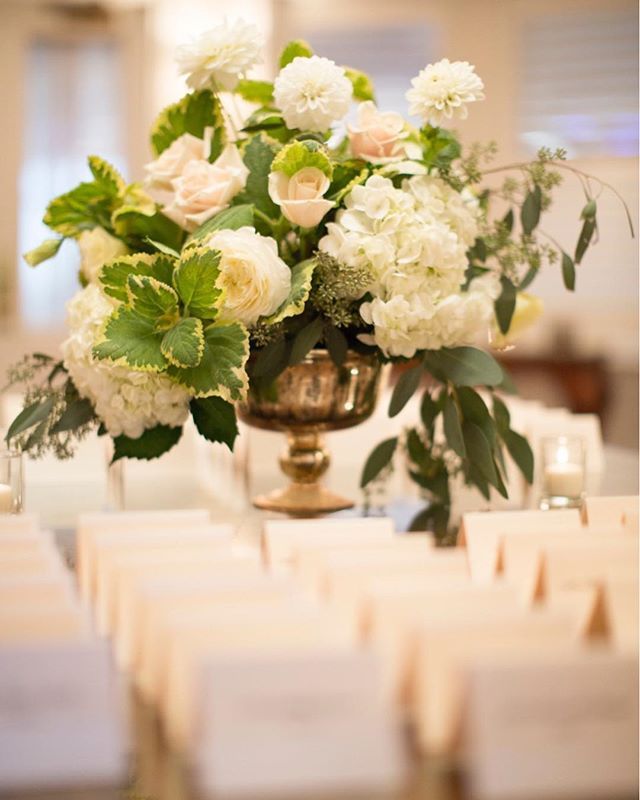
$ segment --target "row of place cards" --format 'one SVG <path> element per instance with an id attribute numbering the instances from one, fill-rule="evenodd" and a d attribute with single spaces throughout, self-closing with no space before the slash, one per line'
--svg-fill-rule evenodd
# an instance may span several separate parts
<path id="1" fill-rule="evenodd" d="M 305 792 L 372 791 L 400 787 L 407 776 L 407 725 L 422 756 L 444 758 L 467 772 L 472 795 L 481 799 L 610 796 L 633 792 L 637 785 L 637 498 L 612 498 L 588 505 L 587 512 L 507 512 L 466 515 L 458 549 L 440 550 L 428 535 L 399 535 L 389 519 L 265 522 L 260 549 L 239 543 L 230 527 L 212 525 L 206 511 L 85 516 L 78 529 L 79 577 L 83 595 L 93 606 L 99 631 L 111 637 L 118 663 L 160 718 L 168 741 L 188 760 L 201 790 L 216 796 L 295 796 Z"/>
<path id="2" fill-rule="evenodd" d="M 93 635 L 87 610 L 78 598 L 72 577 L 62 562 L 50 532 L 40 530 L 38 519 L 34 515 L 0 516 L 0 790 L 4 795 L 46 789 L 86 789 L 121 784 L 126 775 L 127 753 L 121 687 L 107 644 Z"/>

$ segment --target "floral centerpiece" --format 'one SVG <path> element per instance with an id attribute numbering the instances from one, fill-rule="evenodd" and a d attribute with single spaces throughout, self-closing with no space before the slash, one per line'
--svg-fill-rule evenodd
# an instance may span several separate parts
<path id="1" fill-rule="evenodd" d="M 392 393 L 390 413 L 396 415 L 429 375 L 421 407 L 421 424 L 404 437 L 411 474 L 431 501 L 420 522 L 444 530 L 450 509 L 449 477 L 459 471 L 486 496 L 491 486 L 506 496 L 503 450 L 508 451 L 529 481 L 534 461 L 527 441 L 511 429 L 507 407 L 495 392 L 510 389 L 500 364 L 477 343 L 505 345 L 514 330 L 540 314 L 539 302 L 526 291 L 544 264 L 559 262 L 565 287 L 574 289 L 575 271 L 597 230 L 595 197 L 590 182 L 564 162 L 564 153 L 542 150 L 534 162 L 516 165 L 498 187 L 484 185 L 495 146 L 475 147 L 465 154 L 449 125 L 466 117 L 469 105 L 483 99 L 483 83 L 469 63 L 444 60 L 426 67 L 412 82 L 407 94 L 410 115 L 423 119 L 422 128 L 411 125 L 397 113 L 377 109 L 372 81 L 363 73 L 314 54 L 306 43 L 294 40 L 283 49 L 275 82 L 248 79 L 247 72 L 260 61 L 260 38 L 253 25 L 225 23 L 178 50 L 177 61 L 191 91 L 159 114 L 151 132 L 152 157 L 142 182 L 128 184 L 113 166 L 96 156 L 89 157 L 90 179 L 50 203 L 43 220 L 56 235 L 24 256 L 32 267 L 54 256 L 66 240 L 74 240 L 80 251 L 79 291 L 68 304 L 69 333 L 60 360 L 36 353 L 11 370 L 11 383 L 26 381 L 25 407 L 8 430 L 8 442 L 35 455 L 51 449 L 61 459 L 72 455 L 74 443 L 93 429 L 114 439 L 114 458 L 155 458 L 176 445 L 189 415 L 204 438 L 232 447 L 237 433 L 235 408 L 249 391 L 268 392 L 276 377 L 315 349 L 324 348 L 338 368 L 350 350 L 374 354 L 382 362 L 409 362 Z M 558 168 L 575 172 L 587 191 L 577 241 L 572 253 L 539 232 L 539 221 L 560 178 Z M 385 469 L 399 444 L 395 437 L 378 445 L 363 468 L 363 486 Z M 240 121 L 238 99 L 251 111 Z"/>

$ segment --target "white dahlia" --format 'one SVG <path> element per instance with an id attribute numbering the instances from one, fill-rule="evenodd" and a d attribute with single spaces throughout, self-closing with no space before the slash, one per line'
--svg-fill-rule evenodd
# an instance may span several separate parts
<path id="1" fill-rule="evenodd" d="M 256 26 L 238 20 L 232 23 L 224 22 L 217 27 L 203 33 L 192 42 L 178 47 L 176 51 L 176 61 L 181 75 L 186 75 L 187 85 L 196 90 L 209 88 L 231 91 L 235 88 L 240 78 L 252 67 L 262 61 L 260 54 L 263 44 L 261 36 Z"/>
<path id="2" fill-rule="evenodd" d="M 91 401 L 97 414 L 111 436 L 125 435 L 131 438 L 139 438 L 145 430 L 161 424 L 176 427 L 182 425 L 188 416 L 190 394 L 165 376 L 136 371 L 95 359 L 92 354 L 92 349 L 99 337 L 106 317 L 112 312 L 114 307 L 97 286 L 92 284 L 76 294 L 67 305 L 70 335 L 62 345 L 64 363 L 80 394 Z"/>
<path id="3" fill-rule="evenodd" d="M 475 67 L 467 62 L 451 62 L 446 58 L 434 64 L 429 65 L 412 80 L 412 88 L 407 91 L 406 98 L 409 103 L 409 114 L 421 116 L 426 123 L 437 126 L 453 118 L 466 119 L 468 112 L 466 104 L 484 99 L 484 84 L 475 71 Z"/>
<path id="4" fill-rule="evenodd" d="M 282 112 L 286 125 L 291 129 L 295 128 L 322 132 L 328 130 L 332 124 L 345 116 L 348 111 L 352 97 L 352 84 L 346 76 L 344 69 L 338 66 L 331 60 L 315 56 L 307 57 L 298 57 L 282 69 L 275 81 L 274 88 L 274 96 L 275 104 Z"/>

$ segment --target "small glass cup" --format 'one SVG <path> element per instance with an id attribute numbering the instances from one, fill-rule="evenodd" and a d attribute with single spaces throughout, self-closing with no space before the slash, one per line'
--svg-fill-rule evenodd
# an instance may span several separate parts
<path id="1" fill-rule="evenodd" d="M 583 439 L 577 437 L 557 436 L 544 438 L 541 443 L 542 453 L 541 467 L 542 477 L 542 495 L 539 507 L 544 510 L 580 507 L 583 501 L 585 485 L 585 448 Z"/>
<path id="2" fill-rule="evenodd" d="M 0 450 L 0 514 L 17 514 L 23 512 L 23 471 L 22 454 L 16 451 Z"/>

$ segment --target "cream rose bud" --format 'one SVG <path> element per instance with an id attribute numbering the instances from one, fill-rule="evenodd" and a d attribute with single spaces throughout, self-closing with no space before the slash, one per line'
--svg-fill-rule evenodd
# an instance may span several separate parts
<path id="1" fill-rule="evenodd" d="M 213 164 L 205 160 L 189 161 L 184 168 L 181 175 L 171 182 L 175 193 L 172 202 L 163 209 L 164 214 L 190 233 L 210 218 L 227 207 L 235 195 L 244 188 L 249 171 L 243 162 L 236 146 L 229 143 Z"/>
<path id="2" fill-rule="evenodd" d="M 305 167 L 289 177 L 282 171 L 272 172 L 269 176 L 268 191 L 273 202 L 280 206 L 283 214 L 290 222 L 305 228 L 311 228 L 316 226 L 330 209 L 334 206 L 333 202 L 322 198 L 331 183 L 329 179 L 318 167 Z"/>
<path id="3" fill-rule="evenodd" d="M 181 176 L 187 164 L 192 161 L 207 160 L 211 149 L 212 128 L 206 128 L 203 140 L 191 134 L 186 133 L 174 140 L 170 146 L 164 150 L 157 159 L 147 164 L 144 168 L 148 175 L 147 184 L 149 188 L 172 191 L 172 181 Z"/>
<path id="4" fill-rule="evenodd" d="M 217 286 L 224 290 L 224 300 L 220 315 L 220 320 L 241 322 L 249 327 L 255 324 L 259 318 L 274 313 L 288 297 L 291 287 L 291 270 L 279 257 L 277 245 L 274 239 L 260 235 L 251 227 L 244 227 L 237 230 L 222 229 L 213 233 L 206 241 L 207 246 L 221 252 L 220 271 Z"/>
<path id="5" fill-rule="evenodd" d="M 125 244 L 119 239 L 111 235 L 103 228 L 98 226 L 90 230 L 82 232 L 78 238 L 78 242 L 81 258 L 81 265 L 80 270 L 85 279 L 90 283 L 96 283 L 101 269 L 105 263 L 129 252 Z"/>
<path id="6" fill-rule="evenodd" d="M 406 157 L 405 140 L 408 134 L 405 129 L 405 122 L 401 115 L 394 112 L 380 112 L 372 101 L 366 101 L 359 105 L 356 124 L 349 124 L 347 129 L 352 153 L 355 157 L 361 158 L 374 163 L 383 163 Z"/>

